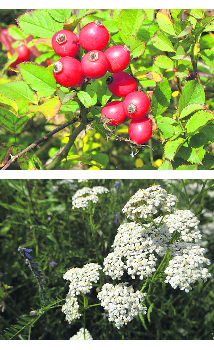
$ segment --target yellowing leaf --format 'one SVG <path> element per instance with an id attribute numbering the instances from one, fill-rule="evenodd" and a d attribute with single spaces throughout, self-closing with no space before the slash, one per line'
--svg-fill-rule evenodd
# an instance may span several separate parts
<path id="1" fill-rule="evenodd" d="M 61 107 L 61 103 L 59 98 L 58 97 L 54 97 L 54 98 L 48 100 L 41 105 L 35 106 L 29 106 L 28 108 L 29 112 L 34 112 L 32 113 L 41 112 L 45 116 L 48 121 L 55 117 L 56 115 L 59 111 Z"/>
<path id="2" fill-rule="evenodd" d="M 175 35 L 175 31 L 173 25 L 169 12 L 170 11 L 166 9 L 163 9 L 159 10 L 156 17 L 157 17 L 157 21 L 160 28 L 167 33 L 173 35 Z"/>
<path id="3" fill-rule="evenodd" d="M 134 74 L 134 78 L 135 77 L 140 80 L 143 79 L 147 78 L 148 79 L 154 80 L 156 82 L 162 82 L 163 80 L 162 76 L 158 73 L 157 72 L 153 72 L 153 71 L 145 73 L 146 72 L 139 71 Z"/>

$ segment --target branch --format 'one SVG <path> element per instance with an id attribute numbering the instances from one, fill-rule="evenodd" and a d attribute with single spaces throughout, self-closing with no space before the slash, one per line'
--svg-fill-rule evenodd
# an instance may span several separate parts
<path id="1" fill-rule="evenodd" d="M 74 143 L 75 140 L 78 135 L 86 126 L 87 125 L 81 124 L 76 128 L 74 129 L 73 133 L 69 136 L 69 140 L 65 147 L 63 149 L 51 163 L 49 163 L 46 167 L 47 170 L 50 170 L 57 167 L 61 162 L 61 160 L 67 157 L 69 151 Z"/>
<path id="2" fill-rule="evenodd" d="M 47 134 L 39 139 L 35 142 L 33 143 L 25 149 L 16 155 L 15 156 L 11 156 L 11 158 L 1 170 L 5 170 L 17 159 L 30 150 L 34 148 L 39 145 L 39 144 L 45 140 L 46 140 L 53 135 L 66 127 L 76 122 L 81 120 L 77 117 L 76 117 L 71 120 L 60 126 Z"/>

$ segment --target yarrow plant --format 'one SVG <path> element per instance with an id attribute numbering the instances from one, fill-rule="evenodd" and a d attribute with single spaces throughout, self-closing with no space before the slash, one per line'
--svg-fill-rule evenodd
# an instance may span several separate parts
<path id="1" fill-rule="evenodd" d="M 63 278 L 70 281 L 69 292 L 66 298 L 66 303 L 62 309 L 69 323 L 80 317 L 77 295 L 82 293 L 86 299 L 85 294 L 89 293 L 93 286 L 92 282 L 97 282 L 99 278 L 99 269 L 103 280 L 105 276 L 109 276 L 113 281 L 112 283 L 104 283 L 98 292 L 97 297 L 105 311 L 109 322 L 113 322 L 118 329 L 126 325 L 138 315 L 147 314 L 147 295 L 150 299 L 152 287 L 157 280 L 165 284 L 169 283 L 172 288 L 183 290 L 187 293 L 191 290 L 194 283 L 206 281 L 211 276 L 206 266 L 210 265 L 210 260 L 204 257 L 205 249 L 200 247 L 202 236 L 199 229 L 199 220 L 191 210 L 180 210 L 176 208 L 179 199 L 174 195 L 170 194 L 160 186 L 155 185 L 145 189 L 139 189 L 124 206 L 122 212 L 133 222 L 124 222 L 118 228 L 112 247 L 112 251 L 104 258 L 103 267 L 94 263 L 86 264 L 82 269 L 72 268 L 65 273 Z M 105 188 L 98 186 L 91 189 L 87 187 L 80 189 L 73 197 L 73 208 L 88 208 L 87 200 L 97 203 L 91 198 L 97 194 L 109 192 Z M 134 280 L 142 281 L 140 290 L 136 290 L 126 282 L 117 283 L 116 280 L 121 280 L 127 274 Z M 81 312 L 84 313 L 88 307 L 96 306 L 97 304 L 88 306 L 84 299 L 84 307 Z M 94 227 L 90 218 L 91 224 L 94 232 Z M 148 293 L 142 292 L 147 289 Z"/>
<path id="2" fill-rule="evenodd" d="M 84 210 L 89 208 L 89 206 L 90 202 L 95 203 L 97 203 L 99 199 L 99 197 L 98 195 L 109 192 L 109 190 L 108 189 L 101 186 L 96 186 L 92 188 L 86 187 L 85 187 L 77 191 L 73 197 L 72 196 L 72 200 L 73 206 L 72 204 L 72 209 L 78 208 L 82 208 Z"/>

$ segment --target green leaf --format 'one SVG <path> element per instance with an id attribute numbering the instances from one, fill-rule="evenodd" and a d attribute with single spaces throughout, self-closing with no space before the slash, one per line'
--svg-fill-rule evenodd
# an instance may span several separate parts
<path id="1" fill-rule="evenodd" d="M 53 242 L 57 244 L 58 244 L 57 240 L 56 239 L 53 235 L 47 235 L 46 237 Z"/>
<path id="2" fill-rule="evenodd" d="M 147 315 L 148 321 L 151 322 L 150 314 L 151 314 L 154 304 L 155 303 L 151 303 L 148 310 Z"/>
<path id="3" fill-rule="evenodd" d="M 145 51 L 146 43 L 142 41 L 133 35 L 132 35 L 128 37 L 126 41 L 126 45 L 130 46 L 130 53 L 132 58 L 136 58 L 142 56 Z"/>
<path id="4" fill-rule="evenodd" d="M 174 21 L 174 25 L 176 33 L 176 38 L 179 38 L 189 34 L 193 29 L 193 25 L 192 27 L 189 22 L 186 20 L 182 21 L 179 19 L 175 19 Z"/>
<path id="5" fill-rule="evenodd" d="M 35 98 L 33 94 L 33 92 L 29 87 L 24 81 L 15 81 L 7 83 L 3 84 L 0 84 L 0 90 L 2 93 L 4 95 L 9 98 L 13 100 L 31 103 L 36 103 Z"/>
<path id="6" fill-rule="evenodd" d="M 160 31 L 157 31 L 154 36 L 151 37 L 150 40 L 155 47 L 162 51 L 173 52 L 175 52 L 174 48 L 171 42 L 167 36 Z"/>
<path id="7" fill-rule="evenodd" d="M 170 9 L 171 14 L 174 19 L 177 19 L 182 10 L 180 9 Z"/>
<path id="8" fill-rule="evenodd" d="M 27 84 L 31 85 L 31 88 L 37 91 L 38 93 L 38 98 L 42 97 L 46 97 L 52 95 L 56 90 L 56 81 L 54 78 L 53 74 L 47 68 L 37 65 L 34 63 L 25 62 L 27 63 L 23 63 L 19 64 L 19 69 L 21 74 L 23 78 Z"/>
<path id="9" fill-rule="evenodd" d="M 193 32 L 193 34 L 196 38 L 197 37 L 203 32 L 207 25 L 211 23 L 214 19 L 213 16 L 210 16 L 206 17 L 202 19 L 198 22 L 197 23 Z"/>
<path id="10" fill-rule="evenodd" d="M 186 129 L 188 133 L 194 133 L 202 127 L 206 125 L 209 121 L 214 119 L 214 113 L 207 111 L 200 111 L 196 113 L 188 120 L 188 121 L 186 125 Z"/>
<path id="11" fill-rule="evenodd" d="M 110 33 L 113 33 L 118 32 L 118 21 L 114 20 L 106 20 L 108 21 L 103 21 L 103 24 Z"/>
<path id="12" fill-rule="evenodd" d="M 98 100 L 101 104 L 103 107 L 106 104 L 112 95 L 112 94 L 109 90 L 106 83 L 106 77 L 103 77 L 97 80 L 97 96 Z"/>
<path id="13" fill-rule="evenodd" d="M 186 107 L 191 104 L 196 103 L 204 105 L 205 103 L 205 95 L 203 87 L 200 84 L 197 80 L 191 80 L 193 81 L 189 81 L 183 88 L 181 96 L 179 102 L 179 114 L 181 114 L 182 110 Z"/>
<path id="14" fill-rule="evenodd" d="M 180 45 L 177 47 L 176 54 L 176 55 L 172 57 L 172 59 L 181 60 L 185 59 L 187 56 L 184 49 L 182 45 Z"/>
<path id="15" fill-rule="evenodd" d="M 41 10 L 33 10 L 31 11 L 26 13 L 18 17 L 17 22 L 21 29 L 27 34 L 37 36 L 41 38 L 48 38 L 52 39 L 53 35 L 58 31 L 62 30 L 63 28 L 63 23 L 56 22 L 51 16 L 48 12 Z"/>
<path id="16" fill-rule="evenodd" d="M 92 159 L 104 167 L 106 167 L 109 162 L 109 158 L 108 155 L 101 153 L 96 154 L 92 155 Z"/>
<path id="17" fill-rule="evenodd" d="M 175 156 L 176 153 L 185 141 L 186 140 L 181 137 L 178 137 L 178 138 L 172 141 L 167 141 L 164 147 L 164 154 L 165 158 L 170 159 L 168 160 L 173 160 Z"/>
<path id="18" fill-rule="evenodd" d="M 63 23 L 67 20 L 68 20 L 71 15 L 72 10 L 70 9 L 47 9 L 47 10 L 54 19 L 59 22 L 63 22 Z"/>
<path id="19" fill-rule="evenodd" d="M 147 18 L 151 21 L 155 20 L 154 19 L 154 9 L 145 9 L 143 10 L 146 15 Z"/>
<path id="20" fill-rule="evenodd" d="M 212 153 L 207 153 L 204 158 L 203 161 L 203 165 L 199 165 L 198 167 L 198 170 L 208 170 L 212 168 L 213 170 L 214 166 L 214 154 Z"/>
<path id="21" fill-rule="evenodd" d="M 201 50 L 200 54 L 203 60 L 207 65 L 213 69 L 214 67 L 214 52 L 212 50 L 206 49 L 202 51 Z"/>
<path id="22" fill-rule="evenodd" d="M 204 138 L 208 140 L 206 141 L 214 142 L 214 124 L 209 123 L 211 124 L 207 125 L 206 125 L 200 129 L 200 134 L 204 134 L 202 136 L 203 140 Z"/>
<path id="23" fill-rule="evenodd" d="M 27 36 L 22 30 L 15 25 L 10 25 L 8 28 L 8 34 L 13 38 L 19 41 L 20 40 L 24 40 Z"/>
<path id="24" fill-rule="evenodd" d="M 97 102 L 97 92 L 96 94 L 98 83 L 97 85 L 97 80 L 96 80 L 90 84 L 88 84 L 86 88 L 86 92 L 90 95 L 91 99 L 91 106 L 96 104 Z"/>
<path id="25" fill-rule="evenodd" d="M 77 94 L 78 97 L 82 104 L 87 108 L 89 108 L 92 104 L 92 99 L 91 97 L 87 92 L 83 91 L 79 91 Z"/>
<path id="26" fill-rule="evenodd" d="M 191 149 L 191 153 L 189 157 L 188 156 L 188 161 L 192 163 L 193 164 L 202 164 L 202 161 L 206 153 L 206 152 L 203 148 L 203 146 L 199 147 L 201 148 L 193 148 Z"/>
<path id="27" fill-rule="evenodd" d="M 198 168 L 198 166 L 196 165 L 183 165 L 179 166 L 175 169 L 178 170 L 197 170 Z"/>
<path id="28" fill-rule="evenodd" d="M 181 148 L 179 150 L 177 154 L 178 157 L 181 157 L 191 163 L 197 164 L 201 164 L 206 152 L 203 148 L 203 145 L 199 147 L 192 147 L 192 144 L 195 143 L 191 141 L 193 140 L 188 140 L 188 142 L 185 142 Z"/>
<path id="29" fill-rule="evenodd" d="M 145 18 L 143 14 L 143 10 L 139 9 L 125 9 L 120 12 L 120 13 L 118 17 L 118 27 L 120 32 L 120 36 L 124 43 L 127 44 L 126 42 L 129 36 L 136 35 L 136 34 L 138 30 L 141 26 Z"/>
<path id="30" fill-rule="evenodd" d="M 158 82 L 156 87 L 152 95 L 151 106 L 152 113 L 154 116 L 161 115 L 168 107 L 170 102 L 171 96 L 171 89 L 169 85 L 168 80 L 165 78 L 164 77 L 162 82 Z"/>
<path id="31" fill-rule="evenodd" d="M 0 124 L 4 129 L 12 134 L 16 135 L 20 133 L 24 127 L 29 118 L 26 116 L 19 118 L 15 115 L 7 110 L 8 109 L 0 108 Z"/>
<path id="32" fill-rule="evenodd" d="M 173 170 L 173 168 L 170 161 L 169 160 L 165 160 L 158 169 L 159 170 Z"/>
<path id="33" fill-rule="evenodd" d="M 169 11 L 170 10 L 164 9 L 160 9 L 162 10 L 159 10 L 156 16 L 157 21 L 160 28 L 162 30 L 171 35 L 175 35 L 175 32 Z"/>
<path id="34" fill-rule="evenodd" d="M 157 125 L 159 129 L 160 129 L 163 134 L 165 139 L 167 139 L 171 137 L 174 133 L 174 129 L 172 125 L 171 124 L 175 121 L 171 118 L 167 117 L 158 117 L 157 120 Z"/>
<path id="35" fill-rule="evenodd" d="M 164 55 L 160 55 L 156 57 L 155 56 L 154 63 L 155 65 L 161 68 L 167 69 L 171 69 L 174 68 L 174 62 L 168 57 Z"/>
<path id="36" fill-rule="evenodd" d="M 13 144 L 9 143 L 2 143 L 0 146 L 0 167 L 3 167 L 8 161 L 8 159 L 14 146 Z M 0 121 L 1 123 L 1 119 L 0 117 Z"/>
<path id="37" fill-rule="evenodd" d="M 201 104 L 197 103 L 192 103 L 194 104 L 191 104 L 184 108 L 181 113 L 179 117 L 179 119 L 181 119 L 192 113 L 197 110 L 205 109 L 205 106 Z"/>
<path id="38" fill-rule="evenodd" d="M 190 11 L 189 9 L 189 14 L 194 17 L 198 19 L 202 18 L 203 16 L 203 11 L 200 9 L 191 9 Z"/>

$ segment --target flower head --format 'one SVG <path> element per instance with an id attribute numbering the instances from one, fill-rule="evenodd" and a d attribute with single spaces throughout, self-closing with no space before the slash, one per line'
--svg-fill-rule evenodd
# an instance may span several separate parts
<path id="1" fill-rule="evenodd" d="M 96 186 L 92 188 L 86 187 L 80 189 L 76 192 L 72 198 L 72 209 L 78 208 L 82 208 L 84 210 L 88 208 L 90 203 L 90 202 L 95 203 L 97 203 L 99 199 L 99 196 L 97 196 L 110 191 L 108 189 L 101 186 Z"/>
<path id="2" fill-rule="evenodd" d="M 147 220 L 155 215 L 159 215 L 162 213 L 170 213 L 174 211 L 175 204 L 178 200 L 176 196 L 167 194 L 167 191 L 159 185 L 155 185 L 145 189 L 139 189 L 130 199 L 126 204 L 122 210 L 128 218 L 135 220 L 142 218 Z"/>
<path id="3" fill-rule="evenodd" d="M 108 313 L 108 318 L 109 322 L 114 322 L 118 329 L 125 325 L 129 322 L 136 316 L 141 313 L 146 313 L 147 308 L 142 306 L 140 302 L 144 301 L 146 294 L 139 291 L 134 292 L 133 286 L 127 286 L 126 283 L 121 283 L 117 285 L 113 286 L 112 284 L 107 283 L 102 286 L 102 290 L 98 294 L 98 299 L 101 300 L 101 304 Z"/>

